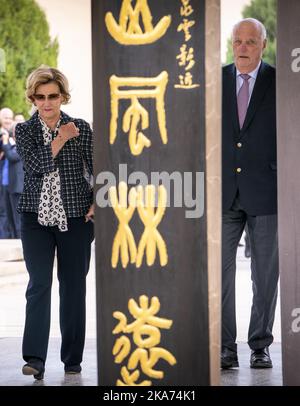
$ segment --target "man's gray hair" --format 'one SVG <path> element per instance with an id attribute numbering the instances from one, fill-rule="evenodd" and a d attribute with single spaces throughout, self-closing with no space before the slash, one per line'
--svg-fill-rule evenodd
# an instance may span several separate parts
<path id="1" fill-rule="evenodd" d="M 258 20 L 254 18 L 246 18 L 237 22 L 233 27 L 232 32 L 232 37 L 234 33 L 234 32 L 238 27 L 241 24 L 245 22 L 247 22 L 255 24 L 260 30 L 262 38 L 262 40 L 265 40 L 267 37 L 267 32 L 265 26 Z"/>

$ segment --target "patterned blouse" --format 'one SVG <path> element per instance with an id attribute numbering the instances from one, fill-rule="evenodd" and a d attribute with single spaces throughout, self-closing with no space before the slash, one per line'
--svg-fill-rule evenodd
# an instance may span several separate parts
<path id="1" fill-rule="evenodd" d="M 43 137 L 42 128 L 37 111 L 29 120 L 16 126 L 16 142 L 17 150 L 23 161 L 25 177 L 24 178 L 24 190 L 21 196 L 18 207 L 18 212 L 34 212 L 38 213 L 38 209 L 43 181 L 44 174 L 50 173 L 59 168 L 61 184 L 61 195 L 65 212 L 68 217 L 80 217 L 85 215 L 93 201 L 93 192 L 91 187 L 85 176 L 85 170 L 92 176 L 93 170 L 93 138 L 92 131 L 88 123 L 81 119 L 74 119 L 61 111 L 61 125 L 72 121 L 79 129 L 80 134 L 79 137 L 68 140 L 55 158 L 52 157 L 52 153 L 51 144 L 45 146 Z M 52 136 L 55 137 L 54 131 Z"/>

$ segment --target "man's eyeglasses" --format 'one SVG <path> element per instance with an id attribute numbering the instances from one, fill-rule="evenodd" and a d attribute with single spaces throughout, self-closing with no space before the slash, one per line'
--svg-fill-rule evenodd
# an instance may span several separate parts
<path id="1" fill-rule="evenodd" d="M 33 97 L 35 100 L 40 101 L 45 101 L 47 99 L 51 101 L 56 100 L 62 95 L 58 93 L 54 93 L 52 94 L 47 95 L 39 94 L 34 94 Z"/>

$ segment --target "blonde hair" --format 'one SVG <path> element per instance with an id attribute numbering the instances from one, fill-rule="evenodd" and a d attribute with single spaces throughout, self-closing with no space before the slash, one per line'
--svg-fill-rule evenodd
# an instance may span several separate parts
<path id="1" fill-rule="evenodd" d="M 26 84 L 26 88 L 25 95 L 28 102 L 32 104 L 34 100 L 33 96 L 34 96 L 37 88 L 41 85 L 47 84 L 53 82 L 57 84 L 63 97 L 62 104 L 67 104 L 71 97 L 69 91 L 69 84 L 67 79 L 65 75 L 56 68 L 52 68 L 46 65 L 42 65 L 36 69 L 32 72 L 30 74 L 27 79 Z"/>

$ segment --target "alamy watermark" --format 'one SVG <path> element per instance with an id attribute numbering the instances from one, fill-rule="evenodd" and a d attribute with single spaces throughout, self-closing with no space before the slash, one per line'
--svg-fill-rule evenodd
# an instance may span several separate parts
<path id="1" fill-rule="evenodd" d="M 300 308 L 294 308 L 291 313 L 292 318 L 294 318 L 294 320 L 292 322 L 291 329 L 293 333 L 299 333 L 300 331 Z"/>
<path id="2" fill-rule="evenodd" d="M 6 55 L 4 49 L 0 48 L 0 73 L 4 73 L 6 70 Z"/>
<path id="3" fill-rule="evenodd" d="M 294 73 L 296 73 L 300 72 L 300 48 L 296 48 L 292 50 L 291 55 L 294 59 L 293 59 L 291 64 L 291 68 Z"/>
<path id="4" fill-rule="evenodd" d="M 114 173 L 107 171 L 99 173 L 96 177 L 95 181 L 97 185 L 101 185 L 96 194 L 96 203 L 100 208 L 111 207 L 111 203 L 109 197 L 109 188 L 118 186 L 120 182 L 125 182 L 128 186 L 128 191 L 130 190 L 130 186 L 134 187 L 141 186 L 144 188 L 148 185 L 154 185 L 156 190 L 158 190 L 159 185 L 163 185 L 167 193 L 167 202 L 166 207 L 182 207 L 186 208 L 185 213 L 185 218 L 199 218 L 203 216 L 204 212 L 204 203 L 205 199 L 204 190 L 204 172 L 182 172 L 177 171 L 170 173 L 165 171 L 161 172 L 151 172 L 150 176 L 140 171 L 133 172 L 128 176 L 127 164 L 120 164 L 119 169 L 118 178 Z M 158 204 L 158 192 L 155 199 L 155 208 Z"/>

